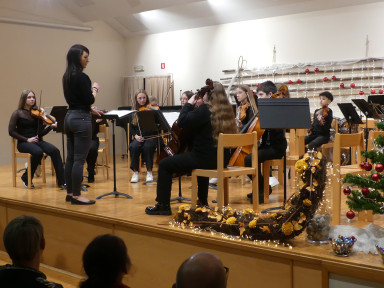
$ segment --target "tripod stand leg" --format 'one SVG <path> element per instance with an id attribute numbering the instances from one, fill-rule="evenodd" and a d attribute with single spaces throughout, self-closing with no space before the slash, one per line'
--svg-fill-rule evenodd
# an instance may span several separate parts
<path id="1" fill-rule="evenodd" d="M 171 202 L 176 201 L 180 202 L 185 201 L 192 201 L 190 200 L 192 199 L 188 198 L 182 196 L 181 187 L 181 176 L 177 177 L 179 178 L 179 192 L 178 197 L 176 197 L 170 200 Z"/>

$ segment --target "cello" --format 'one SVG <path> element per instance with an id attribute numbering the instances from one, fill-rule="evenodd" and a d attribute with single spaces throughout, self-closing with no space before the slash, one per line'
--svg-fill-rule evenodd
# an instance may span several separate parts
<path id="1" fill-rule="evenodd" d="M 238 146 L 232 156 L 229 162 L 228 166 L 245 166 L 244 160 L 247 155 L 251 153 L 251 146 Z M 260 128 L 259 114 L 257 110 L 256 103 L 255 105 L 253 118 L 249 121 L 250 125 L 245 127 L 240 133 L 251 133 L 256 130 L 258 141 L 259 141 L 264 133 L 265 130 Z M 289 94 L 288 89 L 286 85 L 282 84 L 279 88 L 277 92 L 272 95 L 271 98 L 284 98 Z M 254 98 L 248 95 L 251 106 L 253 108 L 252 104 L 255 103 Z"/>

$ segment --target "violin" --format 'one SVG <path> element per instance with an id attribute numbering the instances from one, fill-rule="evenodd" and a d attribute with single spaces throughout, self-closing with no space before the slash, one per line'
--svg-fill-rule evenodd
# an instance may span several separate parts
<path id="1" fill-rule="evenodd" d="M 207 78 L 205 82 L 206 86 L 204 86 L 199 90 L 197 92 L 195 98 L 197 100 L 204 97 L 204 95 L 210 91 L 214 88 L 213 83 L 213 81 L 209 78 Z"/>
<path id="2" fill-rule="evenodd" d="M 55 123 L 56 123 L 56 119 L 54 116 L 47 114 L 46 113 L 44 109 L 36 105 L 35 105 L 31 107 L 30 112 L 33 117 L 40 119 L 47 125 L 51 125 Z"/>
<path id="3" fill-rule="evenodd" d="M 277 92 L 272 95 L 271 98 L 287 98 L 287 97 L 289 94 L 288 88 L 285 84 L 281 84 Z"/>
<path id="4" fill-rule="evenodd" d="M 156 106 L 149 104 L 147 106 L 143 106 L 139 108 L 139 111 L 145 111 L 156 110 L 160 110 L 159 106 L 156 105 Z"/>

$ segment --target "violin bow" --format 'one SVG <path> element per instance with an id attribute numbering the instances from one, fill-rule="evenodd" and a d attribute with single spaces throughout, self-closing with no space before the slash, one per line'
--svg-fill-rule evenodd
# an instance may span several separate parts
<path id="1" fill-rule="evenodd" d="M 39 139 L 40 124 L 40 120 L 41 122 L 40 118 L 37 118 L 38 123 L 37 130 L 37 136 Z M 40 114 L 39 107 L 41 107 L 42 95 L 42 90 L 41 88 L 39 102 L 40 102 L 38 107 L 37 108 Z M 36 98 L 35 100 L 35 106 L 36 104 Z"/>
<path id="2" fill-rule="evenodd" d="M 174 81 L 172 80 L 167 92 L 166 96 L 163 101 L 162 104 L 163 107 L 164 105 L 164 104 L 167 100 L 170 92 L 172 88 L 174 85 Z"/>

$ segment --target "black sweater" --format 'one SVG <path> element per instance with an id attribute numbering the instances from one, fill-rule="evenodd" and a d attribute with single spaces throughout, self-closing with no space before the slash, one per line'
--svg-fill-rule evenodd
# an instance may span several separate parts
<path id="1" fill-rule="evenodd" d="M 69 109 L 76 110 L 80 110 L 91 111 L 91 105 L 96 101 L 92 93 L 92 87 L 90 78 L 85 73 L 81 72 L 76 72 L 71 75 L 69 88 L 67 92 L 64 96 L 69 106 Z"/>

